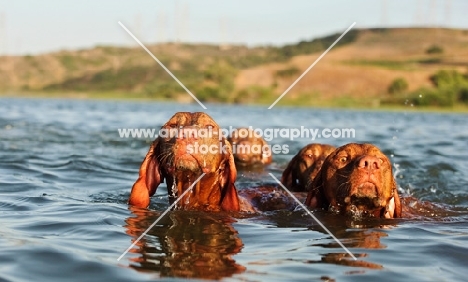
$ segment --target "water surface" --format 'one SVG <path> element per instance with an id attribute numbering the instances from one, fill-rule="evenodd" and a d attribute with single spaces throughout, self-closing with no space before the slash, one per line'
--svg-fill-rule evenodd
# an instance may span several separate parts
<path id="1" fill-rule="evenodd" d="M 356 257 L 356 262 L 303 211 L 277 211 L 253 215 L 173 211 L 153 228 L 120 262 L 116 260 L 144 230 L 168 207 L 166 187 L 162 184 L 148 209 L 129 208 L 126 203 L 131 187 L 138 175 L 138 168 L 152 141 L 148 138 L 119 138 L 118 128 L 158 128 L 177 111 L 201 111 L 200 106 L 149 102 L 126 102 L 0 98 L 0 105 L 0 250 L 0 281 L 144 281 L 162 277 L 166 280 L 188 277 L 245 281 L 357 280 L 384 281 L 460 281 L 466 279 L 468 258 L 468 128 L 466 115 L 406 112 L 381 112 L 280 108 L 268 110 L 262 107 L 208 105 L 208 112 L 222 127 L 251 125 L 259 128 L 304 127 L 313 128 L 355 128 L 356 138 L 314 140 L 339 146 L 349 142 L 371 142 L 380 147 L 391 158 L 401 194 L 413 196 L 420 201 L 418 218 L 397 220 L 356 220 L 317 212 L 316 216 L 331 230 Z M 263 172 L 240 171 L 237 182 L 238 189 L 273 183 L 268 171 L 279 177 L 294 153 L 312 140 L 303 139 L 291 140 L 278 138 L 269 143 L 289 146 L 291 154 L 275 156 L 273 164 Z"/>

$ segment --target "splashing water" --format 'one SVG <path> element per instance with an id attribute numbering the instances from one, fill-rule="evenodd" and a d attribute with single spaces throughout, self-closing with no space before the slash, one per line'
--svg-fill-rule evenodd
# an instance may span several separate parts
<path id="1" fill-rule="evenodd" d="M 174 178 L 173 184 L 171 188 L 171 196 L 175 198 L 177 196 L 177 192 L 176 181 Z"/>

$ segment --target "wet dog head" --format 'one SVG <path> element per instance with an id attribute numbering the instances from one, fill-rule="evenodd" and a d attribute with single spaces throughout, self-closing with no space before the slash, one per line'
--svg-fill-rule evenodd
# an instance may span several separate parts
<path id="1" fill-rule="evenodd" d="M 326 157 L 334 151 L 336 148 L 330 145 L 313 143 L 305 146 L 297 153 L 289 163 L 282 175 L 281 181 L 285 186 L 293 191 L 301 192 L 306 191 L 306 187 L 311 183 L 319 171 Z"/>
<path id="2" fill-rule="evenodd" d="M 327 157 L 320 171 L 310 186 L 310 190 L 306 202 L 307 205 L 313 208 L 329 208 L 344 213 L 350 213 L 354 215 L 367 215 L 386 218 L 401 217 L 401 205 L 397 190 L 397 186 L 393 176 L 391 164 L 389 160 L 376 146 L 369 144 L 360 144 L 352 143 L 343 146 L 337 149 Z"/>
<path id="3" fill-rule="evenodd" d="M 232 132 L 229 138 L 229 142 L 231 143 L 234 153 L 235 163 L 240 166 L 247 166 L 264 165 L 272 163 L 272 154 L 267 142 L 259 135 L 251 129 L 245 128 L 238 128 Z"/>
<path id="4" fill-rule="evenodd" d="M 180 176 L 184 173 L 192 173 L 200 175 L 203 172 L 208 174 L 216 171 L 219 167 L 223 160 L 222 147 L 225 140 L 219 138 L 219 126 L 210 116 L 205 113 L 199 112 L 192 113 L 186 112 L 178 112 L 161 127 L 158 143 L 160 160 L 164 169 L 168 172 Z"/>
<path id="5" fill-rule="evenodd" d="M 140 168 L 140 176 L 134 185 L 130 196 L 129 203 L 136 206 L 145 207 L 149 205 L 149 197 L 153 195 L 161 182 L 165 179 L 171 201 L 179 197 L 193 185 L 192 189 L 178 202 L 177 207 L 181 209 L 204 210 L 229 210 L 235 211 L 239 210 L 239 202 L 234 183 L 237 174 L 231 147 L 229 143 L 221 134 L 218 124 L 206 113 L 198 112 L 193 113 L 185 112 L 178 112 L 163 125 L 158 136 L 151 146 Z M 203 173 L 205 174 L 200 181 L 194 184 Z"/>

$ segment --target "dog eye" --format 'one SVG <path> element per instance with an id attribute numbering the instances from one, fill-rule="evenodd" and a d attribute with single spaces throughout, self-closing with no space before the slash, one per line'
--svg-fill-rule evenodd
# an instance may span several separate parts
<path id="1" fill-rule="evenodd" d="M 177 124 L 175 123 L 169 123 L 171 124 L 167 124 L 166 126 L 172 128 L 177 128 Z"/>
<path id="2" fill-rule="evenodd" d="M 307 154 L 306 156 L 310 158 L 314 157 L 313 156 L 312 154 Z"/>
<path id="3" fill-rule="evenodd" d="M 340 157 L 339 161 L 342 163 L 345 163 L 348 159 L 345 155 L 344 157 Z"/>

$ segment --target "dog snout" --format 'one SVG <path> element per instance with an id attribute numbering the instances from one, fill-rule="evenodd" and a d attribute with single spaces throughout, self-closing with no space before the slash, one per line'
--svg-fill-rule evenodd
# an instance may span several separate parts
<path id="1" fill-rule="evenodd" d="M 380 168 L 380 161 L 377 157 L 371 156 L 364 156 L 359 160 L 358 165 L 359 169 L 376 170 Z"/>

